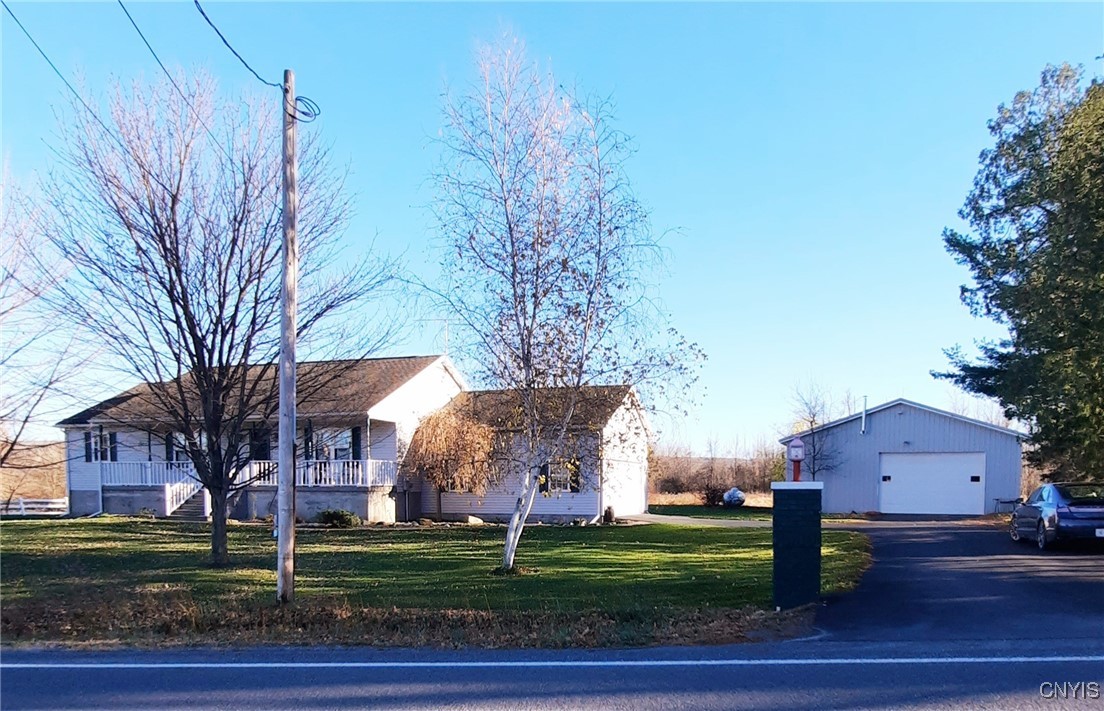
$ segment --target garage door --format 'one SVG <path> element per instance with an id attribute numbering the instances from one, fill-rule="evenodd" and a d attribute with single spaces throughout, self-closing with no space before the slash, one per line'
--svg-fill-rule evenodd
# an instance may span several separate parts
<path id="1" fill-rule="evenodd" d="M 880 469 L 880 511 L 884 513 L 925 514 L 983 514 L 985 509 L 984 489 L 985 453 L 935 453 L 881 454 Z"/>

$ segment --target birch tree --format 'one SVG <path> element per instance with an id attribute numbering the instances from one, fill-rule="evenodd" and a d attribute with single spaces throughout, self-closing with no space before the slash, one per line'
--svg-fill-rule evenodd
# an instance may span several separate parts
<path id="1" fill-rule="evenodd" d="M 202 77 L 116 87 L 103 121 L 75 103 L 61 125 L 57 168 L 43 186 L 48 205 L 38 226 L 70 267 L 52 300 L 59 318 L 98 343 L 123 374 L 148 384 L 130 391 L 151 422 L 178 435 L 200 481 L 212 498 L 212 558 L 215 565 L 228 565 L 226 526 L 228 501 L 248 483 L 241 466 L 249 459 L 249 423 L 270 420 L 276 411 L 281 302 L 281 173 L 279 97 L 221 99 L 213 80 Z M 299 210 L 300 280 L 298 331 L 301 353 L 327 359 L 364 357 L 391 342 L 400 324 L 379 310 L 378 300 L 395 284 L 396 264 L 387 258 L 348 259 L 340 247 L 352 211 L 342 172 L 336 170 L 316 131 L 300 132 Z M 297 392 L 301 401 L 341 375 L 340 361 L 312 370 L 312 383 L 300 379 Z"/>
<path id="2" fill-rule="evenodd" d="M 509 38 L 496 47 L 484 46 L 477 53 L 478 82 L 459 95 L 445 94 L 442 163 L 434 178 L 438 191 L 434 206 L 437 228 L 445 246 L 444 282 L 432 291 L 466 328 L 466 352 L 488 386 L 515 391 L 519 403 L 513 428 L 522 474 L 504 545 L 502 570 L 513 570 L 517 548 L 540 487 L 542 467 L 564 458 L 585 386 L 599 384 L 651 385 L 653 394 L 689 382 L 701 352 L 666 326 L 655 304 L 654 280 L 661 253 L 645 209 L 632 192 L 624 164 L 632 150 L 626 136 L 612 126 L 612 104 L 599 98 L 579 99 L 527 58 L 521 42 Z"/>

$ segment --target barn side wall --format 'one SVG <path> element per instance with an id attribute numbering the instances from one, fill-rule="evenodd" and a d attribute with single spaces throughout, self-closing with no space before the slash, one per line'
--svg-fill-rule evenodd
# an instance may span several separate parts
<path id="1" fill-rule="evenodd" d="M 861 418 L 845 422 L 803 439 L 808 456 L 812 439 L 822 455 L 836 452 L 836 467 L 815 477 L 824 483 L 823 511 L 830 513 L 841 513 L 877 511 L 879 506 L 880 453 L 961 452 L 982 452 L 986 453 L 985 502 L 987 514 L 995 511 L 995 499 L 1013 499 L 1019 496 L 1022 467 L 1021 445 L 1016 437 L 967 422 L 903 404 L 868 414 L 865 434 L 861 433 Z M 802 467 L 802 480 L 810 480 L 808 460 Z M 787 462 L 787 479 L 792 479 L 792 465 Z"/>

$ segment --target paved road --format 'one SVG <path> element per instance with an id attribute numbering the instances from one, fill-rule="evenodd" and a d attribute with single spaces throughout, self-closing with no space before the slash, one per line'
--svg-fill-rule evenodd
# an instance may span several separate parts
<path id="1" fill-rule="evenodd" d="M 586 708 L 616 709 L 863 708 L 1104 708 L 1104 556 L 1099 552 L 1039 554 L 1027 546 L 1014 546 L 1001 532 L 966 524 L 899 522 L 861 525 L 873 539 L 875 564 L 854 594 L 828 601 L 817 618 L 818 632 L 810 638 L 781 643 L 653 650 L 452 652 L 351 649 L 287 649 L 88 652 L 8 651 L 0 655 L 0 705 L 5 709 L 457 708 L 462 709 Z M 1095 695 L 1090 687 L 1054 684 L 1097 683 Z"/>
<path id="2" fill-rule="evenodd" d="M 441 653 L 385 652 L 359 649 L 154 652 L 105 654 L 5 653 L 0 681 L 4 709 L 161 709 L 318 708 L 527 709 L 531 708 L 670 709 L 990 708 L 1003 709 L 1098 708 L 1100 701 L 1047 699 L 1039 691 L 1053 681 L 1104 681 L 1104 643 L 1058 645 L 1043 659 L 1023 659 L 1010 644 L 946 645 L 929 643 L 900 645 L 809 641 L 778 644 L 706 648 L 559 653 Z M 87 665 L 76 668 L 57 667 L 60 662 Z"/>

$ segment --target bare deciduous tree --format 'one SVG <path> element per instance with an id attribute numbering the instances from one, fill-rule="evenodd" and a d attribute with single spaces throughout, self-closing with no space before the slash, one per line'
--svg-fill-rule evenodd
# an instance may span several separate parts
<path id="1" fill-rule="evenodd" d="M 281 305 L 280 101 L 220 100 L 213 80 L 177 78 L 182 94 L 168 82 L 115 88 L 104 123 L 75 104 L 60 127 L 59 165 L 44 187 L 49 207 L 38 224 L 72 270 L 52 299 L 58 314 L 104 347 L 122 371 L 149 384 L 132 392 L 156 415 L 150 421 L 166 425 L 181 438 L 197 477 L 212 498 L 212 558 L 215 565 L 228 565 L 226 526 L 228 500 L 248 483 L 240 467 L 248 458 L 249 423 L 272 419 L 277 405 L 275 363 L 278 352 Z M 303 352 L 318 357 L 362 357 L 391 341 L 398 323 L 374 312 L 372 300 L 394 285 L 395 263 L 387 259 L 347 260 L 339 247 L 352 210 L 342 174 L 335 170 L 316 132 L 306 132 L 300 143 L 299 209 L 300 283 L 298 334 Z M 340 362 L 330 368 L 313 368 L 317 382 L 300 382 L 299 398 L 308 397 L 340 374 Z"/>
<path id="2" fill-rule="evenodd" d="M 801 468 L 814 481 L 820 476 L 835 470 L 840 464 L 840 452 L 833 442 L 832 433 L 822 427 L 834 419 L 830 398 L 823 389 L 813 383 L 795 388 L 793 399 L 794 406 L 795 430 L 801 434 L 805 447 L 805 458 Z"/>
<path id="3" fill-rule="evenodd" d="M 502 568 L 512 570 L 518 543 L 538 492 L 542 466 L 562 458 L 582 388 L 589 384 L 670 384 L 685 382 L 696 364 L 698 351 L 671 330 L 659 329 L 651 290 L 660 252 L 645 210 L 632 193 L 624 168 L 630 150 L 626 137 L 612 127 L 610 103 L 599 100 L 578 100 L 527 59 L 520 41 L 508 40 L 497 48 L 483 47 L 478 56 L 479 81 L 466 96 L 446 96 L 442 167 L 437 174 L 438 195 L 435 205 L 438 227 L 448 249 L 445 265 L 448 282 L 433 291 L 468 329 L 468 350 L 487 384 L 516 392 L 521 403 L 516 423 L 523 464 L 516 504 L 507 529 Z"/>
<path id="4" fill-rule="evenodd" d="M 0 182 L 0 468 L 21 481 L 55 470 L 62 464 L 60 451 L 53 443 L 37 441 L 32 433 L 67 404 L 63 386 L 72 381 L 81 361 L 70 338 L 56 334 L 46 313 L 44 300 L 57 285 L 60 269 L 52 252 L 32 229 L 33 211 L 26 196 L 15 189 L 6 171 Z M 18 487 L 11 486 L 9 495 Z"/>

